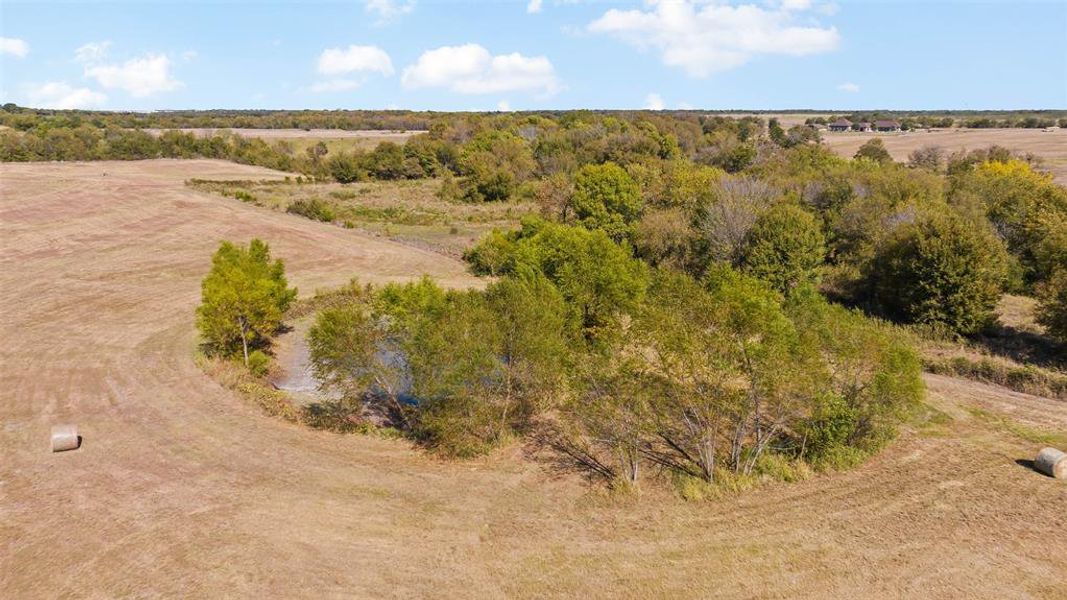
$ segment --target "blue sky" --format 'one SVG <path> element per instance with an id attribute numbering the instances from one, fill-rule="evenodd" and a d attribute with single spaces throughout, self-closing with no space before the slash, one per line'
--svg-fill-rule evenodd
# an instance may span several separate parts
<path id="1" fill-rule="evenodd" d="M 236 108 L 389 108 L 454 110 L 605 108 L 702 108 L 711 109 L 858 108 L 934 109 L 1067 108 L 1067 2 L 864 2 L 805 0 L 675 0 L 620 2 L 569 0 L 472 1 L 468 0 L 355 0 L 331 2 L 3 2 L 0 7 L 0 101 L 30 106 L 117 109 Z"/>

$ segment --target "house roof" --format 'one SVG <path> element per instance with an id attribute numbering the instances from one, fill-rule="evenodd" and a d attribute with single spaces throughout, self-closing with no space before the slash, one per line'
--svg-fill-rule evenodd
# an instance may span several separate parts
<path id="1" fill-rule="evenodd" d="M 879 120 L 875 122 L 875 127 L 900 127 L 900 122 L 893 120 Z"/>
<path id="2" fill-rule="evenodd" d="M 842 118 L 830 124 L 836 126 L 851 126 L 852 122 L 847 119 L 843 118 Z"/>

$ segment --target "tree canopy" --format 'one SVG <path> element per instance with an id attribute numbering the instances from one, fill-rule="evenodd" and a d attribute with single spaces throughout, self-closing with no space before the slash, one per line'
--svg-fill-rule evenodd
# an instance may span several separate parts
<path id="1" fill-rule="evenodd" d="M 202 282 L 202 301 L 197 310 L 197 324 L 205 340 L 212 350 L 226 356 L 241 352 L 246 366 L 249 361 L 249 350 L 267 343 L 280 325 L 283 314 L 296 296 L 296 289 L 287 287 L 282 259 L 271 260 L 269 245 L 258 239 L 254 239 L 246 246 L 223 242 L 212 258 L 212 269 Z"/>

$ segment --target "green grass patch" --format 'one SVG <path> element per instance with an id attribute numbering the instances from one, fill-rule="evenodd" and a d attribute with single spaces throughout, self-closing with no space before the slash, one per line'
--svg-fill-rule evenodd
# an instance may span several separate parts
<path id="1" fill-rule="evenodd" d="M 1039 429 L 1019 423 L 1007 416 L 976 407 L 966 407 L 967 412 L 984 423 L 991 426 L 997 430 L 1004 432 L 1031 443 L 1053 446 L 1067 446 L 1067 434 Z"/>

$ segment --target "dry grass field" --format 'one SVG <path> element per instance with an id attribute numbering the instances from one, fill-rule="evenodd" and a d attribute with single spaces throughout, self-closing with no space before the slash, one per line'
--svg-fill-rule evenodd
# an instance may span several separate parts
<path id="1" fill-rule="evenodd" d="M 895 133 L 823 133 L 823 143 L 842 156 L 851 158 L 862 144 L 873 137 L 881 138 L 895 161 L 908 161 L 908 156 L 912 151 L 925 146 L 938 146 L 950 153 L 961 149 L 974 150 L 996 144 L 1021 153 L 1033 153 L 1044 161 L 1043 168 L 1051 172 L 1060 184 L 1067 184 L 1067 129 L 1044 131 L 1040 129 L 1014 129 L 948 129 Z"/>
<path id="2" fill-rule="evenodd" d="M 517 229 L 521 217 L 539 212 L 536 203 L 516 199 L 506 202 L 471 203 L 467 202 L 446 202 L 436 198 L 442 182 L 436 179 L 417 180 L 371 181 L 345 184 L 333 183 L 303 183 L 268 181 L 243 181 L 233 182 L 197 181 L 189 183 L 195 188 L 219 194 L 220 201 L 228 201 L 237 194 L 253 199 L 252 204 L 284 212 L 292 203 L 299 201 L 317 201 L 326 204 L 334 214 L 336 224 L 358 229 L 371 234 L 433 250 L 457 258 L 492 229 Z"/>
<path id="3" fill-rule="evenodd" d="M 802 125 L 810 118 L 822 117 L 827 118 L 834 115 L 831 113 L 756 113 L 737 112 L 733 113 L 728 113 L 716 114 L 716 116 L 723 116 L 738 119 L 748 116 L 752 116 L 761 119 L 765 122 L 772 118 L 777 119 L 782 127 L 787 129 L 796 125 Z"/>
<path id="4" fill-rule="evenodd" d="M 419 131 L 353 130 L 327 129 L 264 129 L 242 128 L 227 129 L 207 128 L 185 128 L 176 130 L 191 133 L 199 137 L 208 137 L 224 132 L 230 132 L 246 138 L 259 138 L 269 142 L 284 142 L 292 145 L 297 152 L 303 152 L 309 147 L 321 141 L 325 144 L 330 152 L 334 153 L 356 149 L 371 150 L 381 142 L 388 141 L 401 144 L 410 137 L 423 132 Z M 167 130 L 149 128 L 144 130 L 153 135 L 158 135 Z"/>
<path id="5" fill-rule="evenodd" d="M 446 257 L 184 187 L 185 179 L 261 179 L 280 175 L 219 161 L 160 161 L 0 165 L 0 596 L 11 598 L 220 597 L 528 598 L 1067 598 L 1067 484 L 1037 474 L 1025 464 L 1044 442 L 1065 440 L 1067 404 L 946 377 L 927 377 L 932 415 L 860 468 L 701 503 L 687 503 L 649 486 L 642 497 L 613 497 L 529 458 L 516 445 L 475 462 L 441 462 L 400 441 L 313 431 L 272 419 L 210 379 L 195 366 L 193 310 L 210 256 L 220 239 L 267 239 L 303 294 L 357 277 L 365 281 L 396 281 L 429 272 L 451 286 L 474 285 L 461 263 Z M 85 441 L 78 451 L 52 455 L 47 448 L 50 425 L 77 422 Z"/>

